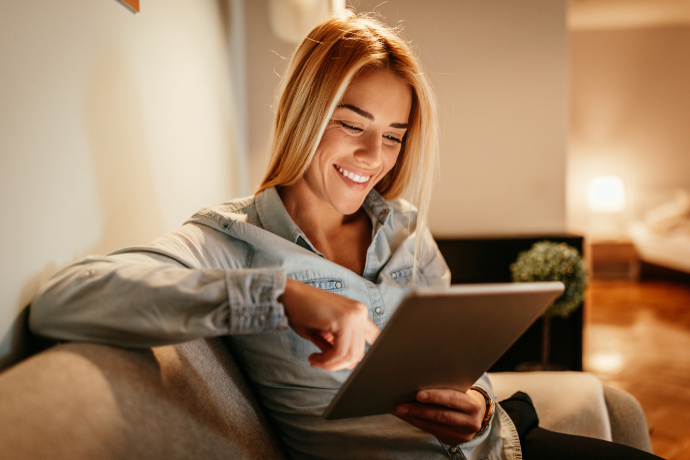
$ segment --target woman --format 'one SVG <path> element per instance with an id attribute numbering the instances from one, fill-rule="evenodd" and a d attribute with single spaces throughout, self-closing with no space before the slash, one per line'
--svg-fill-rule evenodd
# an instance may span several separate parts
<path id="1" fill-rule="evenodd" d="M 372 343 L 410 286 L 449 284 L 449 271 L 425 225 L 437 153 L 435 103 L 424 74 L 405 41 L 377 21 L 348 13 L 318 25 L 296 50 L 286 74 L 276 116 L 268 173 L 255 196 L 201 210 L 180 228 L 143 247 L 128 248 L 105 257 L 89 257 L 58 273 L 33 302 L 30 323 L 36 333 L 66 340 L 85 340 L 146 347 L 208 336 L 225 335 L 294 458 L 520 458 L 520 440 L 509 415 L 496 403 L 486 374 L 466 393 L 442 389 L 419 392 L 416 403 L 400 405 L 394 417 L 388 415 L 325 422 L 320 415 L 363 355 L 366 342 Z M 418 203 L 419 212 L 399 197 L 406 194 Z"/>

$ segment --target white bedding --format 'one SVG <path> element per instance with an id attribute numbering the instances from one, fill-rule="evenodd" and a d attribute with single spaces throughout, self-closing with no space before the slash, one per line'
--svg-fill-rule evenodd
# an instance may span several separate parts
<path id="1" fill-rule="evenodd" d="M 690 273 L 690 233 L 686 232 L 675 232 L 657 233 L 653 231 L 643 222 L 638 221 L 632 223 L 629 227 L 629 234 L 640 256 L 643 261 L 685 272 Z"/>
<path id="2" fill-rule="evenodd" d="M 680 189 L 676 191 L 675 198 L 664 203 L 648 211 L 642 219 L 632 222 L 629 227 L 629 234 L 642 260 L 647 262 L 685 272 L 690 273 L 690 194 Z"/>

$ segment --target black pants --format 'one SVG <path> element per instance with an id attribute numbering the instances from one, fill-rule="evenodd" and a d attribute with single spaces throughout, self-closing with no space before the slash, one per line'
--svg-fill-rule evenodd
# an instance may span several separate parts
<path id="1" fill-rule="evenodd" d="M 516 426 L 519 436 L 524 460 L 557 460 L 610 459 L 643 460 L 660 459 L 660 457 L 621 444 L 580 436 L 563 434 L 543 429 L 538 426 L 539 421 L 531 400 L 527 394 L 518 392 L 506 400 L 500 402 L 501 407 L 506 411 Z"/>

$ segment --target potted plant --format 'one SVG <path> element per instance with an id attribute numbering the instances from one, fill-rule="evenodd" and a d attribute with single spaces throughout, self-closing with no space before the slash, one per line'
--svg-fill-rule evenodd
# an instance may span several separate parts
<path id="1" fill-rule="evenodd" d="M 550 318 L 557 316 L 565 318 L 582 305 L 584 294 L 588 281 L 587 271 L 581 256 L 576 249 L 564 243 L 558 243 L 550 241 L 541 241 L 536 243 L 527 251 L 521 252 L 515 262 L 510 265 L 513 282 L 562 281 L 565 286 L 565 292 L 543 313 L 542 332 L 542 354 L 539 368 L 545 370 L 549 368 L 550 348 Z"/>

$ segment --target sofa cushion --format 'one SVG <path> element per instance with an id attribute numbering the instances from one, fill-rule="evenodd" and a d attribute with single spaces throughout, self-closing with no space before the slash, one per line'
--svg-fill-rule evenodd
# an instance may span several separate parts
<path id="1" fill-rule="evenodd" d="M 122 349 L 103 345 L 75 343 L 56 346 L 10 368 L 0 376 L 0 444 L 5 455 L 16 460 L 42 458 L 65 459 L 145 459 L 287 458 L 235 363 L 221 340 L 213 339 L 143 350 Z"/>

